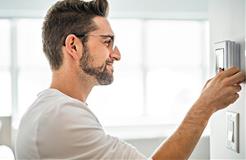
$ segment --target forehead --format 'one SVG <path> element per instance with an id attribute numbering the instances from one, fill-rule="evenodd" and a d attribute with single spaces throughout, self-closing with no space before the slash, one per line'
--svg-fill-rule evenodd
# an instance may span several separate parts
<path id="1" fill-rule="evenodd" d="M 93 18 L 93 20 L 97 27 L 97 29 L 91 33 L 93 33 L 108 34 L 112 35 L 114 34 L 110 24 L 108 20 L 104 17 L 96 16 L 97 17 Z"/>

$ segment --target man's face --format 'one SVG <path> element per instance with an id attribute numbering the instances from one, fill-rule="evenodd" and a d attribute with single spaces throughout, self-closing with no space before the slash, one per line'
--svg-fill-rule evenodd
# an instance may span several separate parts
<path id="1" fill-rule="evenodd" d="M 107 85 L 112 83 L 113 81 L 113 68 L 110 69 L 112 69 L 111 72 L 108 68 L 108 65 L 113 65 L 109 63 L 112 63 L 110 59 L 109 58 L 102 63 L 101 66 L 95 67 L 94 68 L 91 64 L 94 60 L 94 59 L 89 52 L 88 49 L 87 45 L 84 45 L 84 51 L 81 59 L 80 60 L 80 66 L 83 71 L 87 74 L 95 77 L 97 81 L 100 85 Z"/>
<path id="2" fill-rule="evenodd" d="M 117 48 L 116 51 L 113 46 L 114 39 L 114 35 L 109 23 L 106 18 L 100 17 L 96 17 L 95 16 L 94 21 L 98 27 L 98 29 L 92 32 L 91 32 L 87 35 L 88 40 L 84 45 L 83 52 L 82 56 L 80 60 L 80 66 L 83 71 L 87 74 L 94 77 L 100 85 L 107 85 L 112 83 L 113 81 L 113 64 L 114 60 L 119 60 L 120 58 L 120 54 Z"/>

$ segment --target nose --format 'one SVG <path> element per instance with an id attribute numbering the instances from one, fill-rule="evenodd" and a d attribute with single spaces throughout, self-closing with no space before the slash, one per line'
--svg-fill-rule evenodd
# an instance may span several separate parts
<path id="1" fill-rule="evenodd" d="M 117 46 L 115 46 L 115 47 L 112 52 L 111 51 L 110 58 L 111 58 L 118 61 L 121 59 L 121 54 Z"/>

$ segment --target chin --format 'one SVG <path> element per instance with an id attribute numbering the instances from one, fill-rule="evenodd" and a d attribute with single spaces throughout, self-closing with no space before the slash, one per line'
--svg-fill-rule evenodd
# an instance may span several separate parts
<path id="1" fill-rule="evenodd" d="M 113 76 L 109 76 L 103 79 L 98 80 L 98 85 L 108 85 L 112 84 L 114 80 Z"/>
<path id="2" fill-rule="evenodd" d="M 114 79 L 113 75 L 114 69 L 113 71 L 113 66 L 111 65 L 107 65 L 104 69 L 104 71 L 99 74 L 96 75 L 96 80 L 97 78 L 98 85 L 108 85 L 112 84 Z"/>

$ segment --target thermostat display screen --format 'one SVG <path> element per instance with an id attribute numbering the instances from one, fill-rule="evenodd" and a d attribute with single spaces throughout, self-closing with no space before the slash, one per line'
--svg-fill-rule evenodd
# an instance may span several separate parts
<path id="1" fill-rule="evenodd" d="M 224 67 L 224 49 L 222 48 L 220 49 L 216 49 L 216 53 L 215 51 L 216 55 L 216 69 L 218 73 L 220 67 L 222 70 Z"/>

